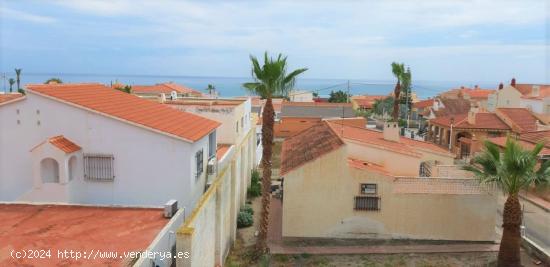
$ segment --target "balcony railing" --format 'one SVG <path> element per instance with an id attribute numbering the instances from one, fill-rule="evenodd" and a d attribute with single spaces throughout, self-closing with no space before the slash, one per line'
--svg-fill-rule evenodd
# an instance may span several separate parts
<path id="1" fill-rule="evenodd" d="M 407 177 L 399 176 L 394 178 L 394 192 L 397 193 L 424 194 L 484 194 L 492 192 L 494 190 L 491 186 L 479 184 L 478 179 L 468 178 L 459 178 L 437 177 Z"/>

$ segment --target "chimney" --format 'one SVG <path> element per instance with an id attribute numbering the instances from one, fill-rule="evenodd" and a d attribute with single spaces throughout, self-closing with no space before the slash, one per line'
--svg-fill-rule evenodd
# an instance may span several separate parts
<path id="1" fill-rule="evenodd" d="M 480 86 L 476 85 L 475 84 L 474 89 L 479 89 L 479 87 Z"/>
<path id="2" fill-rule="evenodd" d="M 476 114 L 478 111 L 478 107 L 474 106 L 472 106 L 469 111 L 468 114 L 468 123 L 473 125 L 474 123 L 475 125 L 475 120 Z"/>
<path id="3" fill-rule="evenodd" d="M 503 89 L 503 83 L 501 82 L 498 87 L 499 90 Z"/>
<path id="4" fill-rule="evenodd" d="M 517 86 L 516 85 L 516 79 L 514 78 L 512 78 L 510 86 L 511 85 L 513 87 Z"/>
<path id="5" fill-rule="evenodd" d="M 388 121 L 390 122 L 385 122 L 383 132 L 383 138 L 386 140 L 390 141 L 399 142 L 400 138 L 400 134 L 399 133 L 400 129 L 398 125 L 398 122 L 394 122 Z"/>
<path id="6" fill-rule="evenodd" d="M 160 96 L 160 103 L 165 103 L 166 101 L 166 97 L 165 93 L 161 93 Z"/>

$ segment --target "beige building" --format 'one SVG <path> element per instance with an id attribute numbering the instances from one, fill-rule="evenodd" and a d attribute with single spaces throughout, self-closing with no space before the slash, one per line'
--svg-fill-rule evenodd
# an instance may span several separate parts
<path id="1" fill-rule="evenodd" d="M 456 177 L 458 172 L 449 172 L 448 168 L 453 161 L 453 155 L 436 145 L 399 137 L 397 125 L 388 122 L 382 132 L 325 122 L 286 139 L 283 144 L 281 173 L 284 178 L 282 233 L 284 238 L 292 237 L 411 239 L 493 241 L 495 237 L 496 198 L 489 194 L 473 179 Z M 447 177 L 432 177 L 439 174 Z"/>

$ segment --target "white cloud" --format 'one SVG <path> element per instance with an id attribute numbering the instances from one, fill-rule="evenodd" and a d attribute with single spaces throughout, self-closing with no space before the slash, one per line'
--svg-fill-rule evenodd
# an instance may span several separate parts
<path id="1" fill-rule="evenodd" d="M 4 7 L 0 7 L 0 15 L 2 18 L 18 20 L 36 23 L 51 23 L 56 21 L 56 19 L 52 17 L 47 16 L 37 15 L 21 11 Z"/>

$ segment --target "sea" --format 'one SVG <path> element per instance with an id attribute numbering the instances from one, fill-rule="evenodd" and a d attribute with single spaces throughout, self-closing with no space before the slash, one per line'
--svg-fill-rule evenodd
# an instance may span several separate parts
<path id="1" fill-rule="evenodd" d="M 245 96 L 250 94 L 242 87 L 242 83 L 254 81 L 249 77 L 179 76 L 155 75 L 126 75 L 92 74 L 71 74 L 49 73 L 25 73 L 23 69 L 21 76 L 21 84 L 38 83 L 43 83 L 52 77 L 59 78 L 65 83 L 100 82 L 108 85 L 117 82 L 130 85 L 149 85 L 166 82 L 174 82 L 180 84 L 205 92 L 208 84 L 214 85 L 221 97 Z M 318 92 L 320 96 L 328 96 L 331 91 L 341 90 L 348 92 L 352 95 L 386 95 L 392 92 L 395 84 L 395 80 L 343 79 L 321 79 L 301 78 L 296 80 L 295 89 L 299 90 L 312 91 Z M 482 88 L 496 88 L 499 83 L 482 82 L 482 83 L 458 81 L 412 81 L 412 89 L 420 99 L 425 99 L 436 95 L 444 91 L 462 86 L 471 87 L 478 85 Z M 16 76 L 13 74 L 0 74 L 0 90 L 9 91 L 9 85 L 7 80 Z"/>

